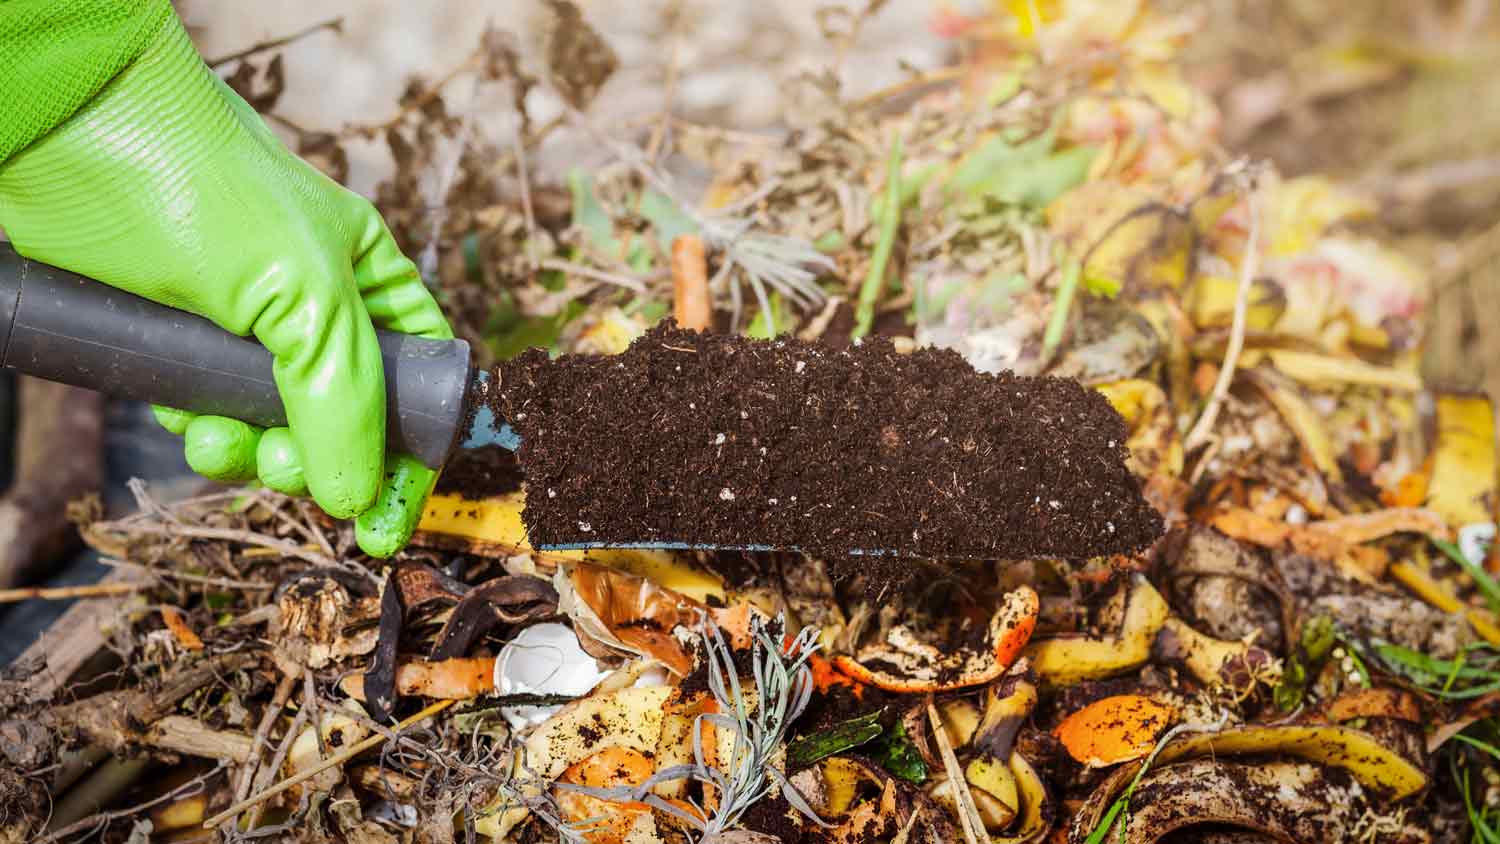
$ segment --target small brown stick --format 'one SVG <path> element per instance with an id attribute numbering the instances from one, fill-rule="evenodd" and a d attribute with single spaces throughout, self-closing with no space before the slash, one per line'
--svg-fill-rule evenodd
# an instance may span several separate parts
<path id="1" fill-rule="evenodd" d="M 313 541 L 330 557 L 338 557 L 332 545 L 314 517 L 309 515 L 308 508 L 313 505 L 306 501 L 298 500 L 299 513 L 303 516 L 303 522 L 298 524 Z"/>
<path id="2" fill-rule="evenodd" d="M 681 43 L 683 16 L 683 0 L 672 0 L 663 11 L 663 15 L 670 23 L 669 30 L 670 50 L 663 85 L 663 108 L 661 117 L 653 130 L 646 147 L 647 160 L 657 161 L 662 150 L 672 118 L 672 107 L 675 99 L 681 68 Z"/>
<path id="3" fill-rule="evenodd" d="M 159 804 L 189 796 L 202 790 L 206 782 L 223 770 L 225 762 L 220 765 L 189 781 L 167 793 L 128 808 L 102 813 L 87 817 L 56 830 L 37 840 L 33 844 L 50 844 L 91 828 L 99 827 L 112 821 L 135 816 Z"/>
<path id="4" fill-rule="evenodd" d="M 536 225 L 530 185 L 529 165 L 526 153 L 526 144 L 522 134 L 522 124 L 518 121 L 514 128 L 512 141 L 521 201 L 526 229 L 525 254 L 528 262 L 534 269 L 538 264 L 535 252 L 535 239 Z"/>
<path id="5" fill-rule="evenodd" d="M 308 722 L 310 713 L 314 711 L 314 703 L 309 702 L 300 707 L 278 746 L 269 765 L 260 767 L 254 782 L 254 790 L 258 792 L 266 788 L 284 763 L 296 738 Z M 246 829 L 254 829 L 258 826 L 264 805 L 254 806 L 248 817 Z M 319 730 L 318 734 L 321 738 L 320 727 L 314 727 Z"/>
<path id="6" fill-rule="evenodd" d="M 186 583 L 230 589 L 257 590 L 269 590 L 275 588 L 275 584 L 267 581 L 256 581 L 192 574 L 165 569 L 158 569 L 142 564 L 109 557 L 100 558 L 100 564 L 113 568 L 128 568 L 143 571 L 153 577 L 174 580 Z M 142 588 L 149 584 L 141 584 Z"/>
<path id="7" fill-rule="evenodd" d="M 248 808 L 263 802 L 329 769 L 343 764 L 361 753 L 374 747 L 386 740 L 386 736 L 377 734 L 360 741 L 341 752 L 308 769 L 298 773 L 247 799 L 239 802 L 204 822 L 203 828 L 211 829 Z M 455 701 L 445 700 L 433 703 L 398 724 L 395 730 L 405 729 L 430 717 L 453 705 Z"/>
<path id="8" fill-rule="evenodd" d="M 596 269 L 581 264 L 559 259 L 548 259 L 540 262 L 539 267 L 575 274 L 583 277 L 616 285 L 640 293 L 646 292 L 644 283 L 638 279 L 628 276 Z"/>
<path id="9" fill-rule="evenodd" d="M 1222 365 L 1212 392 L 1200 417 L 1183 441 L 1184 453 L 1191 453 L 1207 441 L 1215 423 L 1221 404 L 1231 385 L 1240 354 L 1243 348 L 1247 316 L 1249 291 L 1258 272 L 1259 256 L 1260 222 L 1258 192 L 1252 184 L 1247 200 L 1249 219 L 1249 229 L 1240 267 L 1240 273 L 1230 335 Z"/>
<path id="10" fill-rule="evenodd" d="M 343 16 L 323 21 L 286 36 L 254 44 L 237 52 L 207 61 L 208 66 L 215 68 L 231 62 L 249 57 L 258 53 L 288 45 L 325 29 L 342 34 Z"/>
<path id="11" fill-rule="evenodd" d="M 991 844 L 991 839 L 979 813 L 963 771 L 958 762 L 940 715 L 929 698 L 926 707 L 934 738 L 937 745 L 959 810 L 958 814 L 965 837 L 969 844 Z"/>
<path id="12" fill-rule="evenodd" d="M 61 600 L 77 598 L 90 598 L 129 594 L 146 590 L 156 584 L 148 582 L 112 582 L 74 586 L 45 588 L 35 587 L 16 588 L 0 590 L 0 604 L 36 599 L 41 600 Z"/>
<path id="13" fill-rule="evenodd" d="M 131 533 L 165 536 L 179 536 L 192 539 L 209 539 L 236 542 L 266 548 L 289 557 L 294 557 L 319 566 L 340 567 L 337 561 L 320 553 L 288 541 L 279 540 L 246 530 L 173 524 L 136 523 L 117 525 L 120 530 Z"/>
<path id="14" fill-rule="evenodd" d="M 294 683 L 294 676 L 283 673 L 274 692 L 272 700 L 265 710 L 254 735 L 251 755 L 245 766 L 241 769 L 235 791 L 235 802 L 243 801 L 249 794 L 261 756 L 261 748 L 267 741 L 272 725 L 281 712 L 290 696 Z M 227 837 L 232 831 L 230 827 L 224 830 Z M 233 824 L 233 817 L 227 822 Z"/>
<path id="15" fill-rule="evenodd" d="M 701 237 L 695 234 L 683 234 L 673 240 L 671 254 L 671 266 L 674 294 L 674 315 L 679 327 L 700 332 L 706 330 L 711 322 L 711 312 L 705 246 Z"/>

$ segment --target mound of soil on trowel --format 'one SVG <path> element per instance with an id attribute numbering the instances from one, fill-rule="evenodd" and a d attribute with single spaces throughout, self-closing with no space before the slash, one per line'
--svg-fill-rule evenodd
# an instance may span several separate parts
<path id="1" fill-rule="evenodd" d="M 1163 525 L 1125 466 L 1125 424 L 1104 398 L 1070 380 L 977 374 L 956 352 L 935 349 L 900 355 L 886 339 L 869 340 L 844 352 L 790 339 L 769 342 L 681 330 L 669 321 L 650 331 L 619 356 L 571 355 L 552 360 L 536 349 L 500 366 L 489 402 L 523 438 L 518 455 L 528 488 L 524 519 L 532 541 L 539 544 L 650 542 L 796 547 L 815 554 L 840 554 L 853 549 L 929 557 L 1018 558 L 1036 556 L 1079 558 L 1140 550 L 1158 537 Z"/>

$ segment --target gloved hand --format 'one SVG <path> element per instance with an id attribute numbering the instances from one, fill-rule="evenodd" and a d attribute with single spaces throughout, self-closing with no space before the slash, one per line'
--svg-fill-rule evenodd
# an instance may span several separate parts
<path id="1" fill-rule="evenodd" d="M 382 363 L 373 327 L 435 338 L 452 337 L 438 306 L 370 203 L 343 188 L 289 152 L 251 109 L 204 65 L 176 17 L 167 14 L 141 53 L 66 120 L 0 164 L 0 223 L 23 255 L 87 275 L 160 303 L 202 315 L 238 335 L 254 334 L 275 356 L 275 378 L 289 419 L 288 429 L 259 430 L 235 420 L 158 410 L 158 419 L 184 437 L 187 462 L 199 473 L 227 482 L 255 478 L 282 492 L 311 495 L 331 516 L 358 519 L 357 539 L 367 553 L 387 557 L 407 541 L 436 475 L 411 457 L 384 455 L 386 420 Z"/>

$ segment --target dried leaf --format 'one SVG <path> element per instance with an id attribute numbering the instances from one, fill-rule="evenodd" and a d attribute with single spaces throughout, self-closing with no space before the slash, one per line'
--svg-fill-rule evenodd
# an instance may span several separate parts
<path id="1" fill-rule="evenodd" d="M 366 707 L 372 718 L 382 722 L 391 719 L 398 699 L 396 685 L 397 654 L 404 621 L 405 610 L 399 579 L 394 573 L 387 579 L 382 591 L 377 642 L 370 665 L 364 675 L 364 688 L 367 696 Z"/>
<path id="2" fill-rule="evenodd" d="M 439 635 L 431 654 L 432 660 L 448 660 L 466 655 L 474 642 L 499 623 L 518 624 L 545 619 L 556 615 L 558 610 L 558 593 L 546 579 L 528 575 L 512 575 L 493 579 L 475 587 L 459 601 Z"/>
<path id="3" fill-rule="evenodd" d="M 204 644 L 201 639 L 184 620 L 181 613 L 175 607 L 164 606 L 159 609 L 163 621 L 179 644 L 187 650 L 198 651 L 204 649 Z"/>
<path id="4" fill-rule="evenodd" d="M 550 82 L 569 105 L 578 110 L 585 110 L 619 66 L 618 56 L 601 35 L 588 24 L 577 5 L 569 0 L 544 0 L 552 15 L 544 34 L 546 66 Z"/>

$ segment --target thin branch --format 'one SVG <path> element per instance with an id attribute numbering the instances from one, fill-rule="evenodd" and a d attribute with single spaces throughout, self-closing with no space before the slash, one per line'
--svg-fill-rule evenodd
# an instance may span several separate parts
<path id="1" fill-rule="evenodd" d="M 129 568 L 139 570 L 155 578 L 175 580 L 181 582 L 227 589 L 260 590 L 274 589 L 276 584 L 268 581 L 256 581 L 192 574 L 166 569 L 158 569 L 147 565 L 109 557 L 100 558 L 100 564 L 113 568 Z"/>
<path id="2" fill-rule="evenodd" d="M 201 791 L 207 781 L 221 772 L 228 763 L 221 761 L 219 765 L 169 792 L 142 803 L 123 809 L 97 814 L 80 820 L 36 840 L 33 844 L 50 844 L 81 832 L 98 829 L 113 821 L 138 815 L 159 804 L 191 795 Z"/>
<path id="3" fill-rule="evenodd" d="M 340 136 L 360 135 L 372 137 L 399 124 L 406 116 L 425 107 L 439 96 L 445 86 L 464 73 L 475 69 L 481 65 L 483 60 L 483 47 L 473 52 L 461 63 L 453 68 L 433 84 L 401 105 L 397 112 L 385 121 L 374 124 L 349 124 L 339 131 Z"/>
<path id="4" fill-rule="evenodd" d="M 283 674 L 273 694 L 273 698 L 264 712 L 253 737 L 250 757 L 240 771 L 234 794 L 236 802 L 242 801 L 249 795 L 261 756 L 261 747 L 267 742 L 272 724 L 280 714 L 290 696 L 294 683 L 294 677 L 289 674 Z M 225 830 L 226 837 L 233 832 L 234 817 L 230 817 Z"/>
<path id="5" fill-rule="evenodd" d="M 386 736 L 377 733 L 326 759 L 321 763 L 304 770 L 245 800 L 237 802 L 225 810 L 203 822 L 203 828 L 211 829 L 248 808 L 257 805 L 306 781 L 329 769 L 339 766 L 363 752 L 372 748 L 387 740 Z M 427 719 L 452 705 L 454 700 L 441 700 L 430 705 L 399 723 L 395 729 L 399 731 Z"/>
<path id="6" fill-rule="evenodd" d="M 244 59 L 256 54 L 288 45 L 325 29 L 342 34 L 343 16 L 326 20 L 289 35 L 255 44 L 234 53 L 210 60 L 206 63 L 213 69 L 234 61 Z"/>
<path id="7" fill-rule="evenodd" d="M 561 259 L 545 259 L 538 264 L 542 268 L 560 271 L 623 287 L 638 293 L 645 293 L 645 284 L 638 279 L 620 274 L 612 273 Z"/>
<path id="8" fill-rule="evenodd" d="M 92 598 L 136 593 L 152 588 L 155 584 L 148 582 L 112 582 L 74 586 L 43 588 L 35 587 L 16 588 L 0 590 L 0 604 L 14 603 L 27 600 L 63 600 L 79 598 Z"/>
<path id="9" fill-rule="evenodd" d="M 1189 454 L 1206 442 L 1213 429 L 1220 407 L 1231 385 L 1243 346 L 1247 316 L 1249 292 L 1259 269 L 1260 209 L 1258 199 L 1258 189 L 1252 184 L 1247 199 L 1249 219 L 1249 230 L 1240 264 L 1240 274 L 1230 335 L 1222 365 L 1212 392 L 1199 419 L 1184 439 L 1184 451 Z"/>

